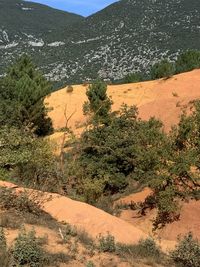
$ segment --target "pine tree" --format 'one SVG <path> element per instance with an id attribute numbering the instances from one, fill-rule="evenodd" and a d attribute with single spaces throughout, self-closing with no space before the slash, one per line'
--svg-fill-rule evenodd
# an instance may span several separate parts
<path id="1" fill-rule="evenodd" d="M 93 123 L 100 123 L 107 124 L 109 120 L 110 110 L 111 112 L 112 101 L 107 95 L 107 85 L 103 82 L 99 80 L 98 80 L 89 86 L 89 87 L 86 93 L 87 97 L 88 97 L 88 101 L 84 103 L 83 110 L 85 115 L 91 115 L 93 120 Z"/>
<path id="2" fill-rule="evenodd" d="M 41 72 L 37 70 L 35 66 L 27 55 L 24 55 L 18 59 L 15 64 L 10 67 L 7 72 L 5 77 L 0 81 L 0 125 L 10 125 L 20 127 L 24 126 L 28 127 L 32 130 L 39 136 L 44 136 L 52 131 L 52 124 L 51 120 L 47 116 L 47 110 L 44 104 L 44 100 L 45 96 L 51 92 L 51 85 L 41 73 Z"/>

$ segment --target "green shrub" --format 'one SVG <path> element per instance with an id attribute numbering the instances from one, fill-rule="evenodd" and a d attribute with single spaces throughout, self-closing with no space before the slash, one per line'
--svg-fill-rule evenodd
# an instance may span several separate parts
<path id="1" fill-rule="evenodd" d="M 127 75 L 126 75 L 122 81 L 122 83 L 134 83 L 139 82 L 143 80 L 142 74 L 140 73 L 131 73 Z"/>
<path id="2" fill-rule="evenodd" d="M 78 239 L 80 242 L 81 243 L 86 247 L 90 249 L 93 249 L 94 251 L 95 247 L 94 240 L 91 238 L 85 230 L 79 230 L 77 234 Z"/>
<path id="3" fill-rule="evenodd" d="M 108 124 L 110 111 L 111 111 L 112 100 L 107 96 L 107 84 L 99 80 L 98 80 L 93 83 L 87 88 L 86 94 L 89 100 L 85 102 L 83 106 L 83 111 L 85 115 L 89 115 L 94 124 L 101 124 L 103 123 Z"/>
<path id="4" fill-rule="evenodd" d="M 44 259 L 44 253 L 41 246 L 39 244 L 37 239 L 35 235 L 35 231 L 31 230 L 30 232 L 26 232 L 24 228 L 22 228 L 15 242 L 13 247 L 12 252 L 13 259 L 16 264 L 20 266 L 25 266 L 27 265 L 31 267 L 41 267 L 43 263 Z"/>
<path id="5" fill-rule="evenodd" d="M 171 257 L 174 261 L 176 263 L 181 267 L 199 267 L 200 265 L 200 243 L 198 242 L 199 241 L 194 239 L 192 233 L 188 233 L 183 239 L 179 240 L 179 242 L 175 250 L 171 252 Z"/>
<path id="6" fill-rule="evenodd" d="M 34 135 L 25 129 L 20 129 L 13 127 L 3 126 L 5 127 L 0 127 L 0 141 L 1 145 L 0 154 L 0 174 L 4 175 L 2 170 L 10 176 L 10 179 L 14 178 L 18 182 L 22 182 L 26 186 L 33 186 L 35 187 L 40 186 L 41 189 L 45 190 L 49 189 L 54 190 L 59 186 L 58 179 L 55 178 L 60 178 L 55 156 L 53 153 L 53 147 L 51 143 L 46 139 L 38 138 Z"/>
<path id="7" fill-rule="evenodd" d="M 95 265 L 92 261 L 88 261 L 86 265 L 86 267 L 95 267 Z"/>
<path id="8" fill-rule="evenodd" d="M 170 78 L 175 73 L 175 69 L 174 64 L 170 62 L 166 59 L 165 59 L 161 61 L 157 63 L 156 63 L 152 66 L 151 73 L 151 77 L 154 81 L 154 79 L 165 78 Z"/>
<path id="9" fill-rule="evenodd" d="M 193 70 L 194 69 L 200 68 L 200 51 L 192 50 L 185 52 L 179 55 L 176 62 L 176 73 L 180 73 Z"/>
<path id="10" fill-rule="evenodd" d="M 135 259 L 142 259 L 149 260 L 155 263 L 160 263 L 165 261 L 165 259 L 164 255 L 160 249 L 156 244 L 154 240 L 150 238 L 147 238 L 147 239 L 139 241 L 139 243 L 137 244 L 130 245 L 120 244 L 118 243 L 117 245 L 116 252 L 120 257 L 125 259 L 132 263 L 135 262 Z"/>
<path id="11" fill-rule="evenodd" d="M 67 223 L 67 225 L 66 223 L 63 227 L 59 229 L 60 233 L 61 236 L 64 243 L 68 243 L 71 238 L 72 237 L 76 237 L 77 235 L 77 230 L 75 226 L 71 226 L 71 225 Z"/>
<path id="12" fill-rule="evenodd" d="M 69 255 L 62 253 L 55 253 L 53 254 L 45 253 L 44 265 L 47 266 L 59 267 L 60 265 L 60 263 L 62 263 L 66 264 L 70 262 L 71 258 Z"/>
<path id="13" fill-rule="evenodd" d="M 150 257 L 154 258 L 158 257 L 158 259 L 161 255 L 161 251 L 160 248 L 156 245 L 155 241 L 151 238 L 147 238 L 147 239 L 139 241 L 138 246 L 138 247 L 140 250 L 140 255 L 143 257 Z"/>
<path id="14" fill-rule="evenodd" d="M 98 243 L 99 243 L 98 247 L 100 252 L 114 252 L 116 250 L 115 237 L 108 233 L 106 236 L 102 236 L 100 235 L 98 239 Z"/>
<path id="15" fill-rule="evenodd" d="M 29 198 L 27 193 L 25 192 L 19 193 L 21 194 L 16 194 L 15 192 L 10 189 L 2 188 L 0 188 L 0 207 L 7 210 L 11 209 L 22 212 L 23 213 L 28 212 L 26 213 L 31 213 L 35 215 L 41 215 L 42 211 L 41 212 L 40 206 L 30 199 Z"/>

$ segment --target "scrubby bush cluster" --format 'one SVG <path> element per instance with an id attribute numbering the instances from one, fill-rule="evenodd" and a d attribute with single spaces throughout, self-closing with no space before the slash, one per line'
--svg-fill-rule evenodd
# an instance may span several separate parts
<path id="1" fill-rule="evenodd" d="M 108 233 L 106 236 L 102 236 L 100 235 L 98 239 L 98 244 L 99 242 L 98 247 L 100 252 L 115 252 L 116 248 L 115 239 L 112 235 Z"/>
<path id="2" fill-rule="evenodd" d="M 172 258 L 174 262 L 178 264 L 178 266 L 183 267 L 187 266 L 188 267 L 199 267 L 200 265 L 200 244 L 197 239 L 196 241 L 193 237 L 192 233 L 188 233 L 184 238 L 180 239 L 178 245 L 177 245 L 175 250 L 171 252 L 171 258 Z"/>
<path id="3" fill-rule="evenodd" d="M 35 231 L 31 230 L 30 232 L 26 232 L 24 228 L 22 228 L 21 233 L 20 231 L 19 235 L 15 241 L 14 245 L 12 249 L 12 255 L 14 262 L 20 266 L 29 265 L 27 266 L 33 267 L 37 267 L 41 266 L 43 261 L 44 261 L 44 253 L 35 235 Z"/>

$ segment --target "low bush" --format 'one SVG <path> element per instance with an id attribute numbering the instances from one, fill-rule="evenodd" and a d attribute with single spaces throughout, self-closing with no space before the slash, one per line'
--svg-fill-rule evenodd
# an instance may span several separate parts
<path id="1" fill-rule="evenodd" d="M 137 244 L 131 245 L 117 244 L 117 247 L 116 252 L 119 256 L 128 260 L 132 262 L 136 259 L 143 259 L 150 260 L 156 263 L 160 263 L 164 261 L 164 255 L 160 249 L 152 238 L 147 238 L 147 239 L 139 241 L 139 243 Z"/>
<path id="2" fill-rule="evenodd" d="M 200 244 L 197 239 L 196 241 L 193 237 L 192 233 L 188 233 L 187 235 L 182 238 L 184 239 L 180 239 L 179 242 L 174 251 L 171 252 L 171 257 L 176 264 L 181 267 L 199 267 L 200 265 Z"/>
<path id="3" fill-rule="evenodd" d="M 153 80 L 161 78 L 170 78 L 175 72 L 175 67 L 173 63 L 169 62 L 169 60 L 165 59 L 161 61 L 157 63 L 156 63 L 152 66 L 151 73 L 151 77 Z"/>
<path id="4" fill-rule="evenodd" d="M 95 267 L 95 265 L 92 261 L 88 261 L 86 265 L 86 267 Z"/>
<path id="5" fill-rule="evenodd" d="M 112 235 L 108 233 L 107 236 L 102 236 L 100 235 L 98 239 L 98 247 L 100 252 L 115 252 L 116 248 L 115 239 L 113 235 L 112 237 Z"/>
<path id="6" fill-rule="evenodd" d="M 79 230 L 78 233 L 78 239 L 80 242 L 81 243 L 86 247 L 90 249 L 93 249 L 94 251 L 95 247 L 94 241 L 85 230 Z"/>
<path id="7" fill-rule="evenodd" d="M 35 215 L 41 215 L 42 212 L 39 205 L 34 202 L 30 199 L 29 198 L 27 193 L 25 192 L 24 192 L 17 194 L 13 191 L 11 190 L 13 189 L 0 188 L 0 207 L 7 210 L 13 209 L 21 212 L 25 213 L 25 212 L 34 214 Z"/>
<path id="8" fill-rule="evenodd" d="M 14 261 L 16 265 L 23 266 L 27 265 L 31 267 L 40 267 L 43 265 L 44 257 L 44 252 L 42 248 L 39 244 L 37 239 L 35 235 L 35 231 L 31 230 L 30 232 L 26 232 L 24 228 L 22 228 L 16 240 L 12 249 L 12 256 Z"/>
<path id="9" fill-rule="evenodd" d="M 143 81 L 143 77 L 144 78 L 142 74 L 142 73 L 137 72 L 135 73 L 131 73 L 125 76 L 123 80 L 122 79 L 122 83 L 135 83 Z"/>
<path id="10" fill-rule="evenodd" d="M 72 237 L 76 237 L 77 235 L 77 231 L 76 227 L 69 225 L 71 224 L 67 224 L 65 225 L 61 228 L 59 229 L 61 237 L 62 237 L 63 243 L 68 243 L 68 242 L 71 238 Z"/>

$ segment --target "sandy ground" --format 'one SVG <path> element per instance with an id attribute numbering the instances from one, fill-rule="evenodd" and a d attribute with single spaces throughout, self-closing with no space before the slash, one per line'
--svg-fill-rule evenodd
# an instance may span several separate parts
<path id="1" fill-rule="evenodd" d="M 113 106 L 113 110 L 118 110 L 123 103 L 130 105 L 136 105 L 139 109 L 139 116 L 143 119 L 147 119 L 153 116 L 163 121 L 165 130 L 169 131 L 172 125 L 177 124 L 183 107 L 189 102 L 194 99 L 200 98 L 200 70 L 195 70 L 193 71 L 177 75 L 169 79 L 165 80 L 148 81 L 146 82 L 108 86 L 108 94 L 112 99 L 114 103 Z M 71 116 L 72 116 L 67 125 L 72 128 L 76 134 L 81 134 L 86 119 L 83 114 L 82 109 L 83 103 L 87 100 L 85 94 L 87 87 L 80 85 L 75 85 L 72 92 L 68 94 L 66 88 L 60 90 L 51 94 L 46 100 L 47 106 L 54 108 L 49 112 L 49 116 L 52 118 L 55 129 L 59 129 L 66 126 L 66 120 Z"/>
<path id="2" fill-rule="evenodd" d="M 129 244 L 137 243 L 140 239 L 144 239 L 148 236 L 153 236 L 165 252 L 175 247 L 178 235 L 186 235 L 189 231 L 193 232 L 194 236 L 200 240 L 200 201 L 193 200 L 182 205 L 180 220 L 171 224 L 169 224 L 155 233 L 152 230 L 152 222 L 156 215 L 156 210 L 148 212 L 146 216 L 140 216 L 136 211 L 126 210 L 121 213 L 120 218 L 111 215 L 101 210 L 82 202 L 71 200 L 71 199 L 57 194 L 43 193 L 29 189 L 27 191 L 30 197 L 36 200 L 35 195 L 40 200 L 43 210 L 48 213 L 59 222 L 66 222 L 77 227 L 82 230 L 85 230 L 88 234 L 94 238 L 98 237 L 98 235 L 106 235 L 109 233 L 114 236 L 117 242 Z M 143 200 L 146 195 L 151 192 L 146 187 L 142 193 L 136 193 L 135 200 L 133 194 L 128 200 L 139 202 Z M 24 189 L 10 183 L 0 181 L 0 186 L 13 188 L 18 191 L 23 191 Z"/>
<path id="3" fill-rule="evenodd" d="M 138 229 L 133 225 L 121 219 L 111 215 L 103 211 L 85 203 L 77 201 L 71 200 L 71 199 L 57 194 L 43 193 L 33 190 L 27 189 L 28 195 L 34 199 L 40 199 L 41 204 L 44 211 L 48 213 L 54 218 L 60 222 L 66 222 L 77 227 L 86 231 L 90 235 L 95 238 L 99 235 L 107 235 L 108 233 L 112 234 L 115 238 L 117 242 L 125 243 L 129 244 L 138 243 L 139 240 L 148 237 L 142 230 Z M 0 182 L 0 186 L 12 188 L 16 188 L 18 192 L 25 190 L 22 188 L 18 188 L 14 185 L 10 183 L 4 182 Z"/>
<path id="4" fill-rule="evenodd" d="M 146 215 L 144 216 L 139 215 L 137 211 L 129 210 L 125 210 L 120 214 L 120 218 L 132 224 L 147 234 L 151 236 L 155 236 L 160 241 L 162 245 L 171 247 L 174 243 L 172 242 L 176 241 L 178 236 L 183 236 L 189 232 L 192 232 L 194 235 L 194 237 L 200 240 L 200 201 L 191 200 L 188 202 L 182 202 L 181 207 L 181 212 L 179 220 L 167 225 L 162 229 L 155 232 L 152 231 L 153 227 L 153 221 L 156 216 L 157 212 L 158 211 L 154 210 L 148 211 Z M 147 196 L 151 194 L 151 190 L 148 188 L 144 188 L 144 190 L 135 194 L 132 194 L 119 200 L 114 203 L 117 204 L 131 204 L 132 201 L 136 203 L 144 201 Z"/>

